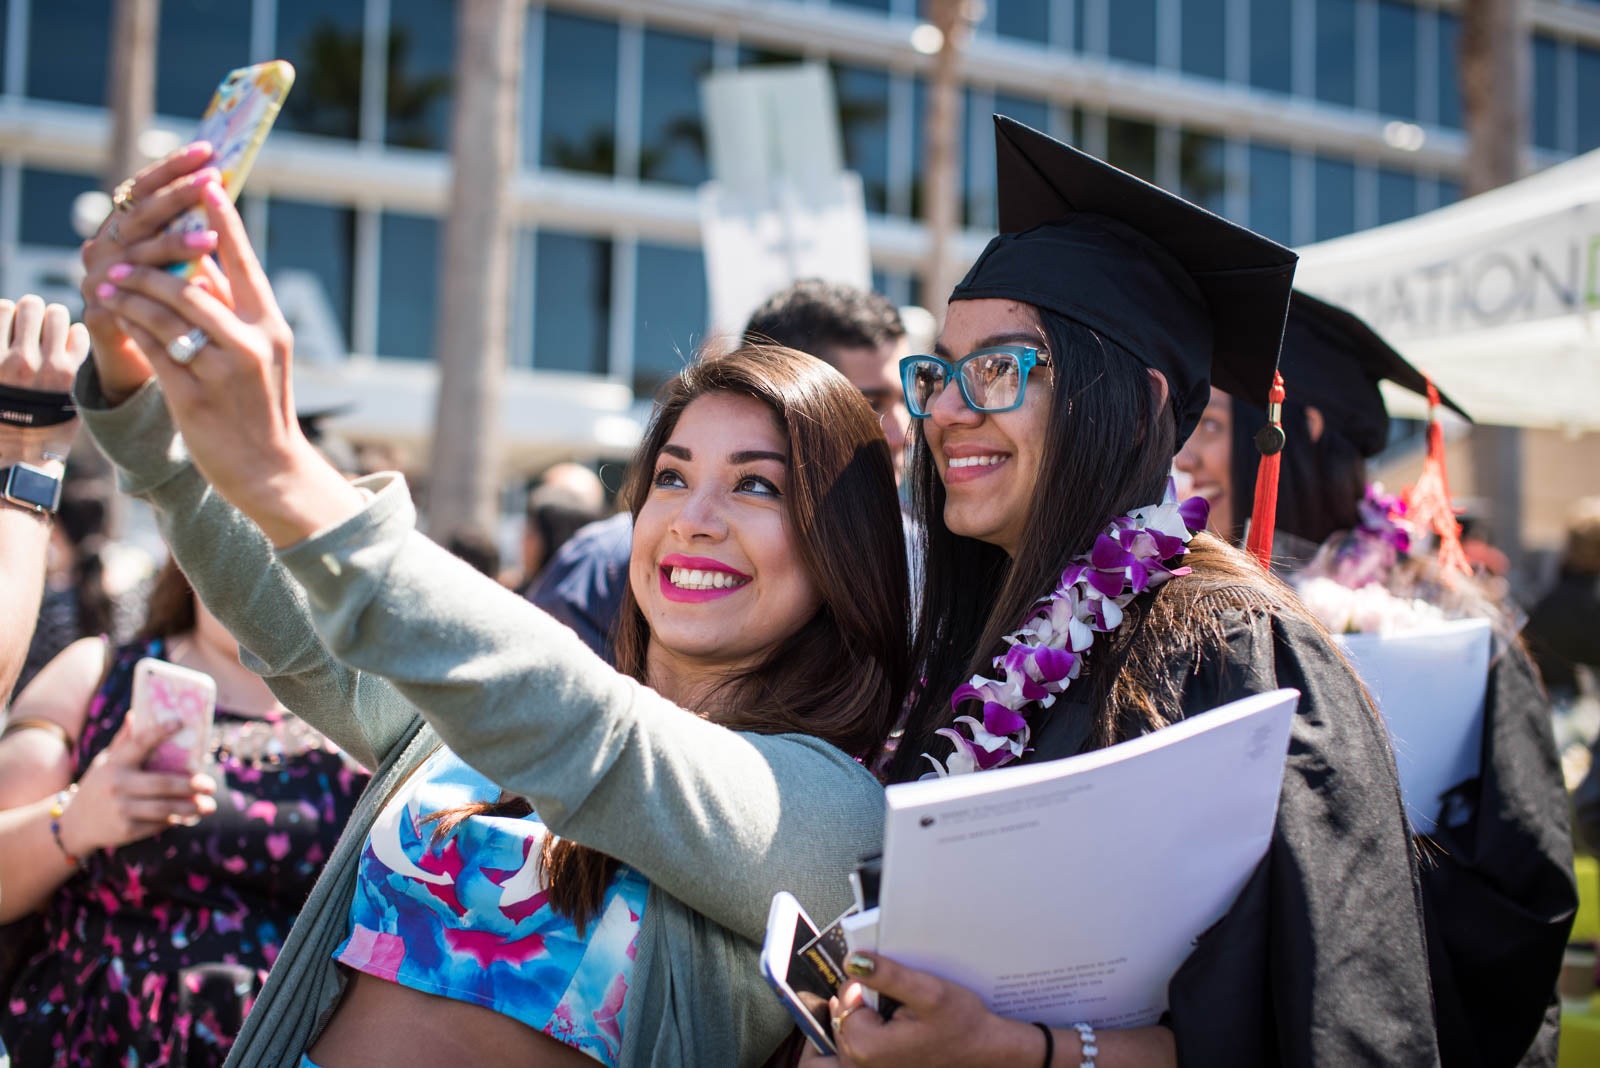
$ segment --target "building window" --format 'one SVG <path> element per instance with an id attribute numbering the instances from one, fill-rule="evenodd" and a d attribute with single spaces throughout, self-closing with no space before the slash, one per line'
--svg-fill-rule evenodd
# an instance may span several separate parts
<path id="1" fill-rule="evenodd" d="M 1222 137 L 1185 130 L 1179 136 L 1179 192 L 1183 197 L 1216 213 L 1224 213 L 1227 187 L 1226 142 Z"/>
<path id="2" fill-rule="evenodd" d="M 384 141 L 392 145 L 445 151 L 449 149 L 450 98 L 455 46 L 455 4 L 447 0 L 390 0 Z"/>
<path id="3" fill-rule="evenodd" d="M 704 338 L 708 313 L 706 270 L 702 251 L 696 247 L 670 246 L 638 242 L 636 253 L 635 315 L 633 345 L 634 359 L 633 393 L 640 397 L 649 397 L 695 355 Z"/>
<path id="4" fill-rule="evenodd" d="M 1155 65 L 1157 57 L 1157 0 L 1107 0 L 1107 18 L 1109 22 L 1108 53 L 1112 58 L 1151 66 Z"/>
<path id="5" fill-rule="evenodd" d="M 1440 10 L 1436 15 L 1438 83 L 1437 118 L 1439 125 L 1457 130 L 1462 127 L 1461 97 L 1459 83 L 1459 53 L 1460 23 L 1459 16 Z"/>
<path id="6" fill-rule="evenodd" d="M 994 0 L 993 5 L 996 9 L 994 19 L 995 33 L 1000 36 L 1044 44 L 1050 41 L 1050 0 Z"/>
<path id="7" fill-rule="evenodd" d="M 1447 178 L 1439 178 L 1436 183 L 1437 193 L 1437 203 L 1441 207 L 1456 203 L 1462 199 L 1462 186 L 1460 182 Z"/>
<path id="8" fill-rule="evenodd" d="M 926 207 L 924 180 L 926 145 L 926 129 L 930 92 L 928 83 L 923 78 L 916 78 L 914 86 L 912 116 L 913 127 L 911 188 L 909 202 L 910 217 L 919 219 L 925 217 Z M 958 212 L 961 223 L 967 223 L 967 211 L 963 192 L 971 181 L 971 154 L 965 150 L 970 127 L 969 118 L 972 105 L 972 91 L 968 89 L 958 92 L 954 119 L 955 133 L 953 148 L 961 162 L 961 172 L 956 193 L 959 205 Z"/>
<path id="9" fill-rule="evenodd" d="M 1412 121 L 1418 119 L 1417 94 L 1418 23 L 1417 10 L 1413 4 L 1394 0 L 1378 0 L 1378 109 L 1385 114 Z"/>
<path id="10" fill-rule="evenodd" d="M 1285 0 L 1250 0 L 1250 83 L 1257 88 L 1288 94 L 1293 91 L 1292 66 L 1293 43 L 1292 26 L 1293 5 Z"/>
<path id="11" fill-rule="evenodd" d="M 1185 73 L 1220 80 L 1226 79 L 1227 70 L 1227 0 L 1182 0 L 1181 68 Z"/>
<path id="12" fill-rule="evenodd" d="M 30 8 L 27 53 L 29 57 L 25 93 L 32 98 L 101 107 L 105 104 L 111 10 L 110 0 L 51 0 L 32 3 Z"/>
<path id="13" fill-rule="evenodd" d="M 438 291 L 441 222 L 435 217 L 385 212 L 381 217 L 380 242 L 378 348 L 380 356 L 420 360 L 433 359 L 436 308 Z"/>
<path id="14" fill-rule="evenodd" d="M 223 72 L 246 65 L 249 60 L 251 17 L 251 5 L 233 0 L 166 0 L 161 4 L 158 34 L 155 107 L 159 114 L 197 120 L 209 103 Z"/>
<path id="15" fill-rule="evenodd" d="M 32 168 L 22 170 L 19 240 L 22 245 L 76 249 L 82 241 L 73 228 L 71 219 L 73 202 L 80 194 L 99 188 L 100 184 L 94 176 Z"/>
<path id="16" fill-rule="evenodd" d="M 276 288 L 315 295 L 309 298 L 326 302 L 321 310 L 336 323 L 341 347 L 350 345 L 353 251 L 355 243 L 356 213 L 348 208 L 274 198 L 268 205 L 264 265 Z M 292 306 L 284 308 L 292 323 L 297 317 Z M 426 270 L 430 279 L 434 277 L 433 269 Z"/>
<path id="17" fill-rule="evenodd" d="M 1577 152 L 1584 152 L 1600 147 L 1600 51 L 1580 46 L 1576 50 L 1576 89 L 1574 103 L 1577 113 Z"/>
<path id="18" fill-rule="evenodd" d="M 1559 48 L 1558 41 L 1538 34 L 1532 41 L 1532 128 L 1533 142 L 1537 147 L 1558 150 L 1562 148 L 1560 128 Z"/>
<path id="19" fill-rule="evenodd" d="M 1293 236 L 1293 156 L 1288 150 L 1262 145 L 1251 145 L 1248 154 L 1249 165 L 1248 186 L 1248 224 L 1253 230 L 1285 244 L 1291 244 Z"/>
<path id="20" fill-rule="evenodd" d="M 641 126 L 639 165 L 641 178 L 685 185 L 698 185 L 709 176 L 700 104 L 700 80 L 713 66 L 713 46 L 709 40 L 648 29 L 644 35 Z"/>
<path id="21" fill-rule="evenodd" d="M 1317 156 L 1314 173 L 1315 209 L 1314 240 L 1321 241 L 1345 235 L 1356 230 L 1356 176 L 1354 163 Z"/>
<path id="22" fill-rule="evenodd" d="M 359 138 L 364 50 L 364 17 L 362 0 L 277 0 L 276 56 L 292 63 L 297 70 L 296 85 L 288 96 L 278 120 L 279 127 L 312 134 L 349 139 Z"/>
<path id="23" fill-rule="evenodd" d="M 885 71 L 837 65 L 832 72 L 846 167 L 860 175 L 863 185 L 866 207 L 869 212 L 880 214 L 887 212 L 889 178 L 888 163 L 890 80 Z"/>
<path id="24" fill-rule="evenodd" d="M 618 25 L 547 10 L 544 20 L 539 165 L 544 167 L 609 175 L 615 174 L 618 65 Z"/>
<path id="25" fill-rule="evenodd" d="M 611 302 L 612 244 L 606 239 L 541 230 L 536 237 L 534 353 L 532 362 L 535 369 L 605 374 L 609 371 L 609 323 Z"/>
<path id="26" fill-rule="evenodd" d="M 1355 62 L 1356 28 L 1355 0 L 1316 0 L 1316 97 L 1328 103 L 1350 107 L 1355 106 Z"/>
<path id="27" fill-rule="evenodd" d="M 1106 160 L 1113 165 L 1149 181 L 1154 181 L 1157 168 L 1157 130 L 1152 124 L 1136 120 L 1111 117 L 1106 120 Z"/>
<path id="28" fill-rule="evenodd" d="M 831 4 L 836 7 L 857 9 L 888 13 L 891 9 L 893 0 L 830 0 Z"/>
<path id="29" fill-rule="evenodd" d="M 1380 225 L 1395 222 L 1411 217 L 1417 213 L 1419 186 L 1417 176 L 1409 172 L 1380 168 L 1377 173 L 1378 185 L 1378 221 Z"/>

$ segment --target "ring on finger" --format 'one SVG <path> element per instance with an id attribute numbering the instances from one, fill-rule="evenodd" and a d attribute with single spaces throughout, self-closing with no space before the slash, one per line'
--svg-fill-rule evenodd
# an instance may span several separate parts
<path id="1" fill-rule="evenodd" d="M 845 1021 L 854 1013 L 865 1007 L 864 1004 L 856 1004 L 845 1009 L 841 1012 L 832 1016 L 831 1021 L 833 1028 L 836 1033 L 840 1031 Z"/>
<path id="2" fill-rule="evenodd" d="M 118 184 L 113 191 L 112 202 L 114 209 L 118 212 L 126 213 L 132 211 L 136 204 L 133 194 L 134 179 L 130 178 Z"/>
<path id="3" fill-rule="evenodd" d="M 166 348 L 168 356 L 176 363 L 183 366 L 190 364 L 201 349 L 211 341 L 209 337 L 202 329 L 196 328 L 170 342 Z"/>
<path id="4" fill-rule="evenodd" d="M 119 225 L 120 219 L 114 214 L 105 228 L 105 236 L 114 243 L 119 245 L 123 244 L 119 231 Z"/>

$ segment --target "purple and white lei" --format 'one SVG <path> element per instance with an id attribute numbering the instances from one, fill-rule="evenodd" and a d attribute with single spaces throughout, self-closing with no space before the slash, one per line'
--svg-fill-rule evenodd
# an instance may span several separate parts
<path id="1" fill-rule="evenodd" d="M 976 675 L 950 698 L 953 710 L 972 700 L 982 702 L 982 717 L 958 715 L 955 726 L 938 730 L 954 747 L 945 764 L 924 753 L 939 777 L 997 768 L 1018 759 L 1027 751 L 1031 731 L 1022 711 L 1030 705 L 1047 708 L 1082 672 L 1083 658 L 1098 634 L 1112 633 L 1121 625 L 1126 607 L 1135 597 L 1191 570 L 1187 567 L 1173 568 L 1168 564 L 1185 554 L 1193 534 L 1205 527 L 1209 503 L 1197 496 L 1178 503 L 1174 484 L 1170 481 L 1163 501 L 1114 519 L 1098 537 L 1090 551 L 1075 558 L 1062 574 L 1056 590 L 1038 602 L 1023 626 L 1005 637 L 1007 650 L 992 660 L 998 679 Z"/>

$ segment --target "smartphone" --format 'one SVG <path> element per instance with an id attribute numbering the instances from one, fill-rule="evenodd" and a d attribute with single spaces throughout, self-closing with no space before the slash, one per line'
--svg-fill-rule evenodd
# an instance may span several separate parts
<path id="1" fill-rule="evenodd" d="M 280 59 L 232 70 L 222 78 L 192 140 L 209 142 L 214 148 L 210 165 L 221 171 L 222 185 L 230 197 L 236 199 L 295 79 L 294 66 Z M 168 233 L 202 232 L 209 226 L 204 208 L 197 205 L 168 224 Z M 191 276 L 196 269 L 193 260 L 171 265 L 170 271 L 184 277 Z"/>
<path id="2" fill-rule="evenodd" d="M 207 763 L 216 697 L 216 682 L 207 674 L 147 656 L 137 662 L 134 669 L 131 704 L 127 715 L 136 732 L 147 733 L 168 723 L 179 722 L 183 727 L 155 748 L 145 762 L 145 770 L 190 774 L 200 771 Z"/>
<path id="3" fill-rule="evenodd" d="M 835 964 L 815 948 L 820 932 L 791 893 L 781 891 L 773 896 L 761 956 L 762 972 L 794 1018 L 801 1031 L 820 1052 L 831 1056 L 837 1053 L 832 1035 L 829 1000 L 839 989 L 842 978 Z"/>

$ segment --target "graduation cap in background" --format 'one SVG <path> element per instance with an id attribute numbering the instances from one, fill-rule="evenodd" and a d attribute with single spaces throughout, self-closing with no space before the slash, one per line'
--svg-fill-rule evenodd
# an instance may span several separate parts
<path id="1" fill-rule="evenodd" d="M 360 474 L 358 458 L 354 448 L 347 440 L 330 432 L 324 423 L 350 413 L 356 407 L 352 402 L 322 408 L 310 409 L 297 412 L 296 418 L 303 434 L 335 468 L 348 477 L 353 477 Z"/>
<path id="2" fill-rule="evenodd" d="M 1287 248 L 1012 119 L 995 115 L 999 236 L 993 239 L 949 299 L 1006 298 L 1047 309 L 1099 332 L 1166 377 L 1177 417 L 1179 445 L 1191 434 L 1207 404 L 1212 381 L 1227 392 L 1265 403 L 1277 362 L 1297 256 Z"/>
<path id="3" fill-rule="evenodd" d="M 1389 417 L 1378 385 L 1384 379 L 1426 398 L 1430 381 L 1359 317 L 1350 312 L 1296 290 L 1292 297 L 1280 365 L 1290 401 L 1320 410 L 1326 427 L 1346 436 L 1367 459 L 1380 453 L 1389 441 Z M 1466 411 L 1441 392 L 1438 401 L 1470 421 Z"/>

